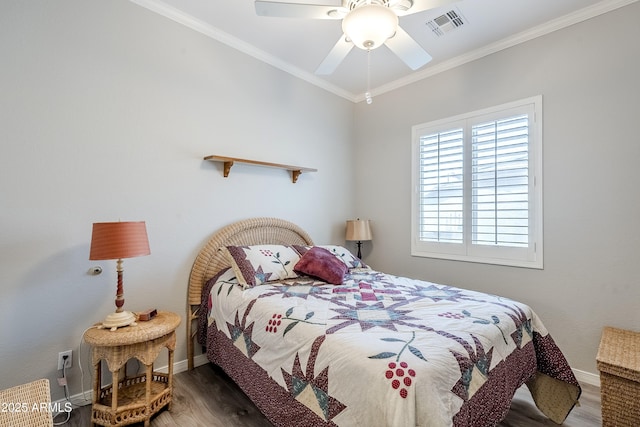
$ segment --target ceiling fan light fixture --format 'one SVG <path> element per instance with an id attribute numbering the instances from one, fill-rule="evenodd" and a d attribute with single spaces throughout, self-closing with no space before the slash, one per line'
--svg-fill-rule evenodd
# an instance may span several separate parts
<path id="1" fill-rule="evenodd" d="M 371 50 L 380 47 L 386 40 L 394 35 L 398 26 L 398 17 L 394 11 L 387 7 L 377 4 L 364 4 L 349 12 L 342 22 L 342 28 L 347 37 L 359 48 L 365 50 Z"/>

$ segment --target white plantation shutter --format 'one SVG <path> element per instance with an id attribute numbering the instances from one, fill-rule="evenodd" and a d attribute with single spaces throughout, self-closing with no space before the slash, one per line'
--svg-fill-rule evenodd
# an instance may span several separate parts
<path id="1" fill-rule="evenodd" d="M 421 241 L 463 243 L 463 130 L 459 128 L 439 133 L 423 136 L 420 141 L 420 199 L 421 221 L 419 230 Z"/>
<path id="2" fill-rule="evenodd" d="M 471 207 L 472 219 L 472 244 L 527 247 L 529 242 L 528 221 L 529 200 L 528 177 L 529 127 L 527 114 L 488 122 L 472 126 L 472 203 Z"/>
<path id="3" fill-rule="evenodd" d="M 542 268 L 542 185 L 541 96 L 413 127 L 413 139 L 412 255 L 537 268 Z"/>

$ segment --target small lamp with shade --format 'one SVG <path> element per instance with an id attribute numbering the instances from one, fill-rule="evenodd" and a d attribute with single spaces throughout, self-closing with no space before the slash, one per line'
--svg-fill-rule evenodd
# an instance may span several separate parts
<path id="1" fill-rule="evenodd" d="M 358 249 L 357 256 L 360 260 L 362 258 L 361 253 L 361 246 L 363 241 L 368 241 L 372 240 L 372 236 L 370 224 L 370 220 L 363 220 L 359 219 L 353 220 L 346 220 L 346 235 L 345 240 L 350 241 L 357 241 L 357 245 Z"/>
<path id="2" fill-rule="evenodd" d="M 122 267 L 123 259 L 148 255 L 150 252 L 145 222 L 109 222 L 105 223 L 94 223 L 93 228 L 89 260 L 117 260 L 117 287 L 115 303 L 116 307 L 115 312 L 109 314 L 100 327 L 114 331 L 120 327 L 136 325 L 136 316 L 131 312 L 124 310 L 123 268 Z"/>

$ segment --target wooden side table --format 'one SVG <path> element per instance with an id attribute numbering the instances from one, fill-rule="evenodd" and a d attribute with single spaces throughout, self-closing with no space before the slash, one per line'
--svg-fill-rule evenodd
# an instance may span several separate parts
<path id="1" fill-rule="evenodd" d="M 94 367 L 93 399 L 91 420 L 92 425 L 113 426 L 122 426 L 144 421 L 144 426 L 149 426 L 150 417 L 166 406 L 171 409 L 173 385 L 173 361 L 176 338 L 175 331 L 181 320 L 178 314 L 160 311 L 152 320 L 144 322 L 138 322 L 136 326 L 127 326 L 113 331 L 97 328 L 98 324 L 86 331 L 83 339 L 93 347 L 92 360 Z M 137 358 L 146 367 L 145 374 L 127 377 L 125 367 L 127 360 Z M 164 346 L 168 351 L 168 375 L 153 370 L 153 364 Z M 106 360 L 108 368 L 112 375 L 112 383 L 102 387 L 101 382 L 101 360 Z"/>

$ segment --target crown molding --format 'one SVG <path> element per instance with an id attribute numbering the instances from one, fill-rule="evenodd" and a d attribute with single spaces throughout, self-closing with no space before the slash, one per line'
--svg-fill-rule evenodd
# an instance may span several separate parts
<path id="1" fill-rule="evenodd" d="M 564 16 L 555 19 L 541 25 L 456 57 L 381 86 L 373 88 L 370 92 L 375 96 L 397 89 L 503 50 L 545 35 L 639 1 L 640 0 L 605 0 Z M 129 1 L 183 25 L 294 76 L 336 95 L 355 103 L 361 102 L 365 100 L 364 94 L 354 94 L 328 82 L 312 73 L 303 70 L 235 37 L 158 0 L 129 0 Z"/>
<path id="2" fill-rule="evenodd" d="M 639 1 L 637 0 L 605 0 L 598 3 L 582 9 L 574 13 L 557 18 L 541 25 L 516 34 L 483 47 L 451 59 L 421 71 L 416 72 L 406 77 L 391 82 L 371 90 L 373 95 L 379 95 L 419 81 L 454 68 L 500 51 L 534 39 L 595 17 Z M 356 102 L 361 102 L 365 100 L 364 94 L 356 97 Z"/>

